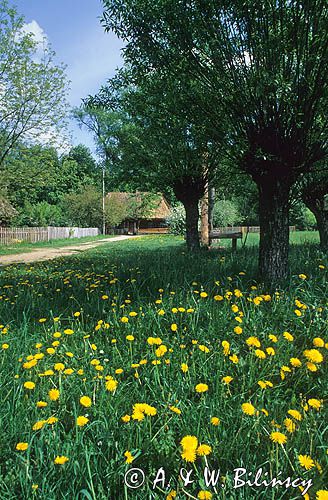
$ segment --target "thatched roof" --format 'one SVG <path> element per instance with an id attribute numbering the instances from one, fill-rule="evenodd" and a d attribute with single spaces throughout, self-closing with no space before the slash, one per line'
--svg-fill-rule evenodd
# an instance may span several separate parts
<path id="1" fill-rule="evenodd" d="M 139 205 L 144 205 L 145 207 L 149 207 L 147 215 L 148 216 L 142 217 L 147 220 L 152 219 L 166 219 L 170 216 L 171 212 L 171 207 L 167 201 L 161 193 L 139 192 L 134 193 L 120 192 L 111 192 L 107 194 L 107 198 L 120 204 L 127 204 L 135 203 Z"/>

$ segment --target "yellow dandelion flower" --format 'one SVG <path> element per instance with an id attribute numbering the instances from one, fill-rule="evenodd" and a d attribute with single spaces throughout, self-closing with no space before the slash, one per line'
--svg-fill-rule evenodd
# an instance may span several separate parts
<path id="1" fill-rule="evenodd" d="M 211 424 L 214 426 L 218 426 L 220 424 L 220 420 L 219 418 L 214 416 L 215 417 L 211 417 Z"/>
<path id="2" fill-rule="evenodd" d="M 323 361 L 323 357 L 321 353 L 321 352 L 316 349 L 311 349 L 303 351 L 303 355 L 311 362 L 316 363 L 320 363 Z"/>
<path id="3" fill-rule="evenodd" d="M 208 385 L 204 383 L 200 383 L 195 386 L 195 387 L 196 392 L 199 393 L 203 393 L 208 391 Z"/>
<path id="4" fill-rule="evenodd" d="M 250 403 L 243 403 L 241 407 L 243 412 L 244 413 L 248 415 L 254 415 L 256 411 L 255 407 Z"/>
<path id="5" fill-rule="evenodd" d="M 76 420 L 76 425 L 80 427 L 82 427 L 86 425 L 89 421 L 89 419 L 87 417 L 83 416 L 78 416 Z"/>
<path id="6" fill-rule="evenodd" d="M 298 455 L 298 459 L 301 466 L 303 467 L 307 470 L 309 470 L 315 466 L 315 464 L 312 458 L 308 455 Z"/>
<path id="7" fill-rule="evenodd" d="M 234 329 L 234 333 L 238 334 L 238 335 L 242 334 L 243 330 L 242 327 L 238 326 L 237 325 Z"/>
<path id="8" fill-rule="evenodd" d="M 49 389 L 48 395 L 50 400 L 53 401 L 57 401 L 59 399 L 60 395 L 60 393 L 58 389 L 51 389 L 50 391 Z"/>
<path id="9" fill-rule="evenodd" d="M 308 405 L 315 409 L 319 410 L 322 405 L 321 401 L 317 399 L 313 398 L 312 398 L 308 400 Z"/>
<path id="10" fill-rule="evenodd" d="M 62 465 L 69 461 L 69 458 L 65 456 L 56 456 L 54 460 L 54 463 L 58 465 Z"/>
<path id="11" fill-rule="evenodd" d="M 35 387 L 35 383 L 31 381 L 28 381 L 24 383 L 24 388 L 28 389 L 29 390 L 33 390 Z"/>
<path id="12" fill-rule="evenodd" d="M 198 500 L 211 500 L 213 496 L 211 492 L 206 490 L 202 490 L 198 492 L 197 496 Z"/>
<path id="13" fill-rule="evenodd" d="M 125 458 L 126 458 L 125 463 L 129 464 L 132 463 L 135 458 L 131 453 L 131 452 L 127 450 L 124 454 Z"/>
<path id="14" fill-rule="evenodd" d="M 186 461 L 187 462 L 195 462 L 196 458 L 196 450 L 191 448 L 183 449 L 183 450 L 181 454 L 182 459 Z"/>
<path id="15" fill-rule="evenodd" d="M 90 407 L 92 404 L 91 398 L 87 396 L 82 396 L 80 399 L 80 404 L 85 407 Z"/>
<path id="16" fill-rule="evenodd" d="M 209 455 L 212 451 L 212 447 L 206 444 L 200 444 L 197 448 L 196 452 L 198 456 L 205 456 Z"/>
<path id="17" fill-rule="evenodd" d="M 286 412 L 295 419 L 295 420 L 300 421 L 302 420 L 302 416 L 300 412 L 297 410 L 295 410 L 291 409 Z"/>
<path id="18" fill-rule="evenodd" d="M 281 444 L 285 444 L 287 441 L 287 437 L 285 434 L 275 431 L 270 434 L 270 439 L 275 443 Z"/>
<path id="19" fill-rule="evenodd" d="M 29 445 L 28 444 L 27 442 L 20 442 L 16 444 L 16 450 L 19 451 L 25 451 L 27 450 Z"/>

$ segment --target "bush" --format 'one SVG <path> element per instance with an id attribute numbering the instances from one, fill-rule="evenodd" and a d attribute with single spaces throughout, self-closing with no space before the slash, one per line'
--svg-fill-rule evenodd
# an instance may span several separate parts
<path id="1" fill-rule="evenodd" d="M 102 223 L 102 197 L 101 195 L 94 186 L 85 186 L 79 193 L 66 195 L 62 203 L 63 210 L 69 219 L 71 224 L 75 226 L 86 227 L 101 227 Z"/>
<path id="2" fill-rule="evenodd" d="M 173 208 L 172 209 L 171 215 L 168 220 L 169 228 L 170 233 L 176 235 L 184 235 L 185 233 L 185 220 L 186 222 L 185 214 L 185 210 L 182 204 L 178 204 Z"/>
<path id="3" fill-rule="evenodd" d="M 36 227 L 41 226 L 41 227 L 50 226 L 61 226 L 66 225 L 66 221 L 63 213 L 61 209 L 58 205 L 52 205 L 44 201 L 37 203 L 34 205 L 28 203 L 21 209 L 19 214 L 13 221 L 15 225 L 20 226 L 32 226 Z"/>
<path id="4" fill-rule="evenodd" d="M 233 226 L 237 224 L 241 219 L 241 215 L 239 212 L 238 207 L 236 203 L 230 200 L 217 200 L 214 205 L 213 218 L 213 223 L 214 227 L 225 226 Z"/>

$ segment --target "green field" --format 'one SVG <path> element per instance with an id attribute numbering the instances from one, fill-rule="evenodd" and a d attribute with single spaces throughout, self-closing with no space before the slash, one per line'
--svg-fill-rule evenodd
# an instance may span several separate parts
<path id="1" fill-rule="evenodd" d="M 246 486 L 235 489 L 233 469 L 245 467 L 251 473 L 262 467 L 268 481 L 275 477 L 312 480 L 308 498 L 319 498 L 315 492 L 327 489 L 328 479 L 327 411 L 328 403 L 327 261 L 312 238 L 317 233 L 309 233 L 309 241 L 300 245 L 303 235 L 297 234 L 291 249 L 291 277 L 282 289 L 267 288 L 256 281 L 257 247 L 250 244 L 233 254 L 228 249 L 189 255 L 181 238 L 167 236 L 142 238 L 100 247 L 77 256 L 29 265 L 18 265 L 2 268 L 0 280 L 1 365 L 0 450 L 0 500 L 38 498 L 43 500 L 74 499 L 159 499 L 220 498 L 228 500 L 273 500 L 302 498 L 300 488 Z M 145 483 L 139 489 L 129 489 L 123 480 L 126 472 L 135 467 L 145 471 Z M 205 466 L 220 472 L 218 486 L 206 486 L 203 474 Z M 178 475 L 181 468 L 192 471 L 193 484 L 184 485 Z M 162 466 L 165 470 L 165 481 L 154 484 L 156 473 Z"/>

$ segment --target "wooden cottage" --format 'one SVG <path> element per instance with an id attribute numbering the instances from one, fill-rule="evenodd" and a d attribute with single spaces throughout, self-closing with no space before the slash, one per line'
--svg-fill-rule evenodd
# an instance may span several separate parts
<path id="1" fill-rule="evenodd" d="M 125 214 L 124 220 L 114 228 L 114 232 L 118 234 L 136 234 L 165 233 L 169 230 L 167 220 L 171 213 L 171 208 L 164 196 L 160 193 L 138 192 L 134 193 L 120 192 L 111 192 L 106 196 L 107 200 L 117 207 L 121 207 L 122 213 Z"/>

